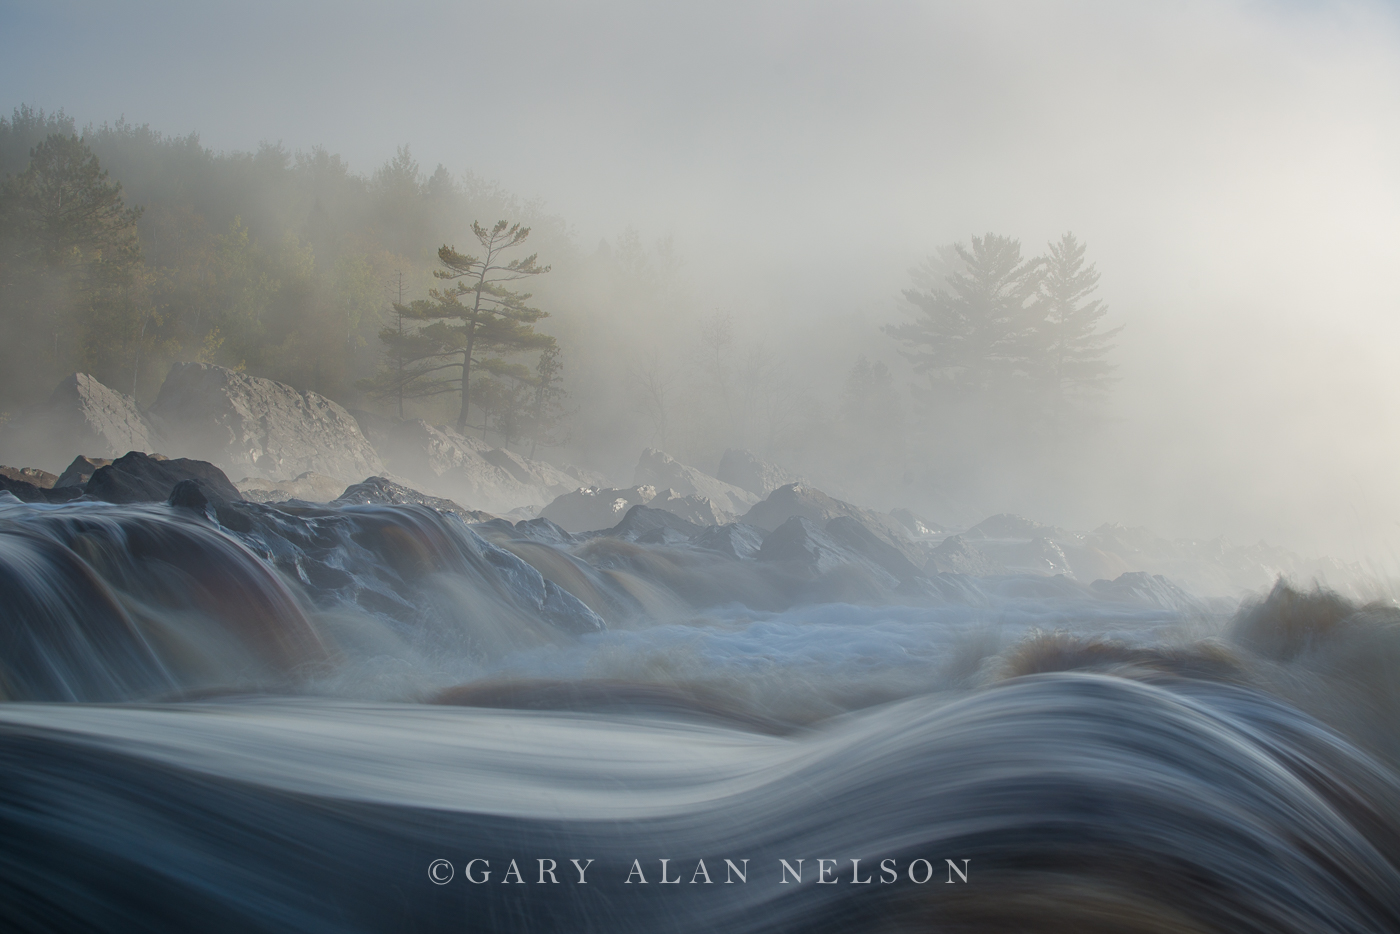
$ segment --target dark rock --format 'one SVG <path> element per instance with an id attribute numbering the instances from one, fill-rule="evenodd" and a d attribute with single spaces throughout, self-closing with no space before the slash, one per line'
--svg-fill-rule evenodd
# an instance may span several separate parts
<path id="1" fill-rule="evenodd" d="M 162 438 L 153 420 L 141 411 L 134 399 L 106 386 L 87 374 L 75 373 L 60 383 L 47 402 L 23 412 L 0 430 L 0 451 L 9 461 L 44 465 L 55 468 L 65 462 L 74 449 L 90 452 L 96 456 L 113 458 L 132 450 L 152 450 L 162 447 Z"/>
<path id="2" fill-rule="evenodd" d="M 54 483 L 54 487 L 64 487 L 69 486 L 84 487 L 98 468 L 112 464 L 112 459 L 79 455 L 67 467 Z M 155 459 L 164 459 L 157 455 Z"/>
<path id="3" fill-rule="evenodd" d="M 36 468 L 16 468 L 0 466 L 0 475 L 10 479 L 26 482 L 43 489 L 53 488 L 59 476 Z"/>
<path id="4" fill-rule="evenodd" d="M 778 488 L 791 483 L 801 482 L 801 478 L 778 466 L 761 460 L 747 450 L 729 449 L 724 452 L 716 475 L 717 479 L 747 491 L 759 497 L 765 497 Z"/>
<path id="5" fill-rule="evenodd" d="M 172 449 L 208 459 L 237 476 L 261 476 L 276 481 L 290 480 L 307 471 L 343 478 L 383 473 L 383 464 L 346 409 L 318 394 L 204 363 L 175 363 L 150 412 L 164 420 Z"/>
<path id="6" fill-rule="evenodd" d="M 45 488 L 37 486 L 27 481 L 14 479 L 0 474 L 0 491 L 7 491 L 21 502 L 40 503 L 60 503 L 79 498 L 84 494 L 82 488 L 72 487 Z"/>
<path id="7" fill-rule="evenodd" d="M 86 487 L 86 495 L 111 503 L 167 502 L 174 487 L 184 480 L 197 480 L 206 499 L 212 503 L 241 501 L 242 497 L 223 472 L 210 463 L 189 459 L 157 459 L 143 453 L 133 451 L 94 472 Z"/>
<path id="8" fill-rule="evenodd" d="M 172 490 L 167 502 L 170 506 L 189 510 L 203 516 L 208 516 L 210 512 L 210 504 L 209 499 L 198 480 L 192 479 L 186 479 L 178 482 Z"/>

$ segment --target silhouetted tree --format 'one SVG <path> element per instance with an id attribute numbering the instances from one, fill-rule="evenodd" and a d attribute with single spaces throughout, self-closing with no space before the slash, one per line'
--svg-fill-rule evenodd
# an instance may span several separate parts
<path id="1" fill-rule="evenodd" d="M 1048 398 L 1047 402 L 1058 415 L 1074 399 L 1105 392 L 1112 379 L 1113 366 L 1104 359 L 1113 346 L 1110 342 L 1122 327 L 1099 332 L 1099 325 L 1107 310 L 1100 299 L 1090 297 L 1097 288 L 1099 276 L 1093 263 L 1085 265 L 1085 247 L 1070 233 L 1065 233 L 1058 241 L 1048 245 L 1049 251 L 1043 259 L 1035 305 L 1039 319 L 1035 331 L 1035 377 Z"/>
<path id="2" fill-rule="evenodd" d="M 902 352 L 940 395 L 961 398 L 1006 390 L 1011 384 L 1028 376 L 1034 324 L 1031 302 L 1038 285 L 1038 261 L 1023 261 L 1019 241 L 989 233 L 983 237 L 972 237 L 970 250 L 959 243 L 954 249 L 964 268 L 947 274 L 942 288 L 909 289 L 902 293 L 917 313 L 914 321 L 885 327 L 886 332 L 909 348 Z"/>

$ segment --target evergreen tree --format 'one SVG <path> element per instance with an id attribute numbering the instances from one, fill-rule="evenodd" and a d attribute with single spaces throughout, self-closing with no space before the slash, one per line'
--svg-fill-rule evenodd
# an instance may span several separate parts
<path id="1" fill-rule="evenodd" d="M 483 400 L 498 406 L 505 387 L 488 382 L 492 379 L 519 382 L 529 374 L 522 366 L 505 359 L 509 355 L 552 347 L 555 338 L 535 331 L 534 324 L 548 314 L 526 304 L 531 295 L 511 290 L 507 284 L 550 271 L 538 264 L 536 255 L 505 261 L 501 254 L 525 242 L 531 229 L 502 220 L 489 229 L 473 222 L 473 230 L 484 252 L 480 258 L 457 252 L 455 247 L 443 246 L 437 253 L 442 267 L 433 271 L 435 277 L 452 285 L 430 291 L 430 299 L 395 305 L 395 312 L 407 319 L 425 323 L 417 331 L 401 332 L 386 327 L 379 336 L 393 365 L 360 385 L 378 395 L 416 397 L 460 392 L 461 401 L 457 429 L 465 432 L 474 390 L 484 392 Z M 472 382 L 475 369 L 487 382 Z"/>
<path id="2" fill-rule="evenodd" d="M 1038 261 L 1023 261 L 1019 241 L 989 233 L 983 237 L 971 237 L 971 250 L 959 243 L 954 249 L 964 268 L 947 274 L 942 288 L 910 289 L 902 293 L 917 313 L 914 321 L 885 327 L 886 332 L 909 348 L 902 352 L 940 394 L 960 400 L 990 393 L 1001 394 L 1028 375 L 1033 327 L 1031 301 L 1037 290 Z"/>
<path id="3" fill-rule="evenodd" d="M 1065 233 L 1058 242 L 1049 244 L 1049 252 L 1043 259 L 1036 304 L 1039 319 L 1036 326 L 1036 377 L 1057 417 L 1072 400 L 1104 392 L 1111 381 L 1114 367 L 1103 358 L 1112 348 L 1111 340 L 1122 328 L 1099 332 L 1099 324 L 1108 310 L 1101 300 L 1090 297 L 1097 287 L 1099 275 L 1092 263 L 1085 265 L 1085 247 L 1070 233 Z"/>

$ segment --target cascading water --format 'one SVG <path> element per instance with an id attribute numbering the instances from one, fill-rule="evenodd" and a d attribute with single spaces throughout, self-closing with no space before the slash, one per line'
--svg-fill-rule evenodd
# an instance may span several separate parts
<path id="1" fill-rule="evenodd" d="M 9 930 L 290 931 L 1177 931 L 1400 931 L 1400 801 L 1393 673 L 1400 633 L 1396 612 L 1280 590 L 1227 625 L 1204 611 L 1092 599 L 1084 588 L 1047 580 L 947 578 L 898 606 L 861 604 L 862 580 L 825 581 L 827 603 L 782 569 L 683 546 L 567 540 L 542 527 L 473 526 L 425 507 L 233 503 L 208 510 L 79 502 L 56 506 L 0 505 L 0 676 L 0 925 Z"/>

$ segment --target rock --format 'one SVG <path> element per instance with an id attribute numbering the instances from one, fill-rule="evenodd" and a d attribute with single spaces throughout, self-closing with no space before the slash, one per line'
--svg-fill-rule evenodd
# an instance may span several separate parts
<path id="1" fill-rule="evenodd" d="M 717 552 L 740 560 L 754 558 L 758 555 L 764 540 L 764 533 L 756 527 L 740 522 L 707 528 L 690 543 L 695 547 Z"/>
<path id="2" fill-rule="evenodd" d="M 801 482 L 801 478 L 778 466 L 761 460 L 747 450 L 729 449 L 724 452 L 717 473 L 717 479 L 747 491 L 761 498 L 770 494 L 773 490 L 791 483 Z"/>
<path id="3" fill-rule="evenodd" d="M 289 481 L 275 483 L 264 478 L 245 478 L 234 484 L 245 499 L 254 502 L 267 503 L 294 500 L 315 503 L 327 503 L 335 500 L 345 491 L 347 484 L 339 479 L 308 471 Z"/>
<path id="4" fill-rule="evenodd" d="M 920 567 L 916 566 L 903 551 L 865 526 L 861 521 L 849 516 L 835 516 L 825 526 L 826 533 L 838 543 L 876 564 L 900 580 L 905 581 L 923 575 Z"/>
<path id="5" fill-rule="evenodd" d="M 198 481 L 193 479 L 186 479 L 178 482 L 172 490 L 166 504 L 173 507 L 187 509 L 207 518 L 210 512 L 210 503 L 207 495 Z"/>
<path id="6" fill-rule="evenodd" d="M 973 576 L 992 576 L 1006 574 L 1006 569 L 982 552 L 968 543 L 958 534 L 946 539 L 932 550 L 923 572 L 928 575 L 939 573 L 952 573 Z"/>
<path id="7" fill-rule="evenodd" d="M 822 527 L 836 516 L 848 516 L 857 520 L 891 544 L 910 555 L 917 557 L 918 553 L 912 550 L 899 523 L 892 518 L 831 497 L 816 488 L 800 483 L 792 483 L 774 490 L 767 498 L 753 507 L 742 517 L 744 521 L 763 529 L 772 531 L 794 516 L 802 516 Z"/>
<path id="8" fill-rule="evenodd" d="M 241 501 L 242 497 L 220 469 L 207 462 L 188 459 L 157 459 L 140 452 L 131 452 L 94 472 L 85 489 L 86 495 L 111 503 L 167 502 L 174 487 L 183 480 L 197 480 L 208 501 L 215 503 Z"/>
<path id="9" fill-rule="evenodd" d="M 1176 610 L 1200 610 L 1203 606 L 1196 598 L 1164 576 L 1140 572 L 1125 572 L 1112 581 L 1104 579 L 1095 580 L 1090 586 L 1093 592 L 1104 599 L 1120 602 L 1141 603 Z"/>
<path id="10" fill-rule="evenodd" d="M 359 505 L 397 505 L 412 504 L 423 505 L 441 512 L 456 515 L 468 523 L 487 522 L 497 518 L 489 513 L 467 509 L 450 500 L 429 496 L 382 477 L 371 477 L 360 483 L 349 487 L 334 502 L 338 504 Z"/>
<path id="11" fill-rule="evenodd" d="M 748 491 L 717 479 L 676 461 L 668 455 L 655 449 L 648 448 L 642 452 L 634 477 L 634 484 L 655 486 L 658 490 L 669 488 L 682 497 L 695 495 L 707 498 L 718 508 L 734 515 L 741 515 L 757 502 L 759 497 Z"/>
<path id="12" fill-rule="evenodd" d="M 937 535 L 944 531 L 942 527 L 928 519 L 918 516 L 906 508 L 900 508 L 892 509 L 889 515 L 899 523 L 909 535 L 915 538 L 925 538 Z"/>
<path id="13" fill-rule="evenodd" d="M 0 474 L 0 491 L 6 492 L 20 502 L 43 503 L 65 502 L 83 495 L 83 488 L 75 487 L 47 488 L 39 487 L 24 480 L 17 480 Z"/>
<path id="14" fill-rule="evenodd" d="M 59 475 L 35 468 L 16 468 L 0 466 L 0 475 L 10 479 L 25 482 L 42 489 L 50 489 L 54 487 Z"/>
<path id="15" fill-rule="evenodd" d="M 593 487 L 579 489 L 559 496 L 542 510 L 539 516 L 546 518 L 573 534 L 603 529 L 610 529 L 617 525 L 632 506 L 645 504 L 656 498 L 656 489 L 650 486 L 639 486 L 624 490 Z"/>
<path id="16" fill-rule="evenodd" d="M 1054 530 L 1026 518 L 1011 514 L 1000 514 L 989 517 L 961 534 L 965 540 L 1013 540 L 1028 541 Z"/>
<path id="17" fill-rule="evenodd" d="M 308 471 L 335 477 L 359 477 L 383 473 L 383 464 L 348 411 L 325 397 L 280 383 L 204 363 L 175 363 L 150 412 L 164 421 L 171 450 L 204 458 L 239 476 L 263 476 L 275 481 L 291 480 Z"/>
<path id="18" fill-rule="evenodd" d="M 825 575 L 839 568 L 852 566 L 862 569 L 875 578 L 876 583 L 892 590 L 898 586 L 898 580 L 879 566 L 844 547 L 805 517 L 794 516 L 766 537 L 756 557 L 759 561 L 784 563 L 818 575 Z"/>
<path id="19" fill-rule="evenodd" d="M 697 536 L 703 531 L 702 527 L 679 517 L 670 512 L 638 504 L 629 508 L 622 521 L 605 533 L 609 537 L 655 544 L 670 544 L 687 541 Z"/>
<path id="20" fill-rule="evenodd" d="M 735 517 L 731 514 L 715 506 L 707 497 L 696 495 L 680 496 L 673 490 L 666 488 L 645 504 L 650 508 L 663 510 L 701 527 L 724 525 L 733 522 Z"/>
<path id="21" fill-rule="evenodd" d="M 385 459 L 386 467 L 417 485 L 443 495 L 477 503 L 504 513 L 529 503 L 544 503 L 596 480 L 596 475 L 574 468 L 561 469 L 488 444 L 444 426 L 433 426 L 423 420 L 396 419 L 357 410 L 354 414 L 366 436 Z M 582 485 L 579 478 L 589 478 Z"/>
<path id="22" fill-rule="evenodd" d="M 85 487 L 92 475 L 98 468 L 110 465 L 113 459 L 80 455 L 72 461 L 55 482 L 55 487 L 63 487 L 70 486 Z M 164 460 L 163 455 L 150 455 L 157 459 Z"/>
<path id="23" fill-rule="evenodd" d="M 47 402 L 26 411 L 0 429 L 0 451 L 7 460 L 56 468 L 66 462 L 74 449 L 91 452 L 98 457 L 115 458 L 131 450 L 148 451 L 162 447 L 162 438 L 152 419 L 143 413 L 132 398 L 102 384 L 88 374 L 75 373 L 60 383 Z"/>

